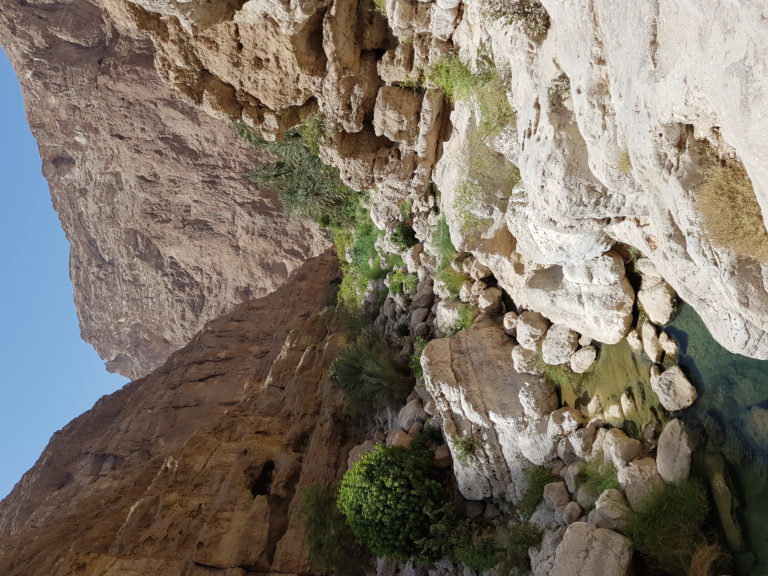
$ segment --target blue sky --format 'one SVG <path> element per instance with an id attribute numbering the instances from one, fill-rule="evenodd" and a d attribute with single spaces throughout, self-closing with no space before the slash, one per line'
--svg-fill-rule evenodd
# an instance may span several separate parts
<path id="1" fill-rule="evenodd" d="M 4 52 L 0 49 L 0 200 L 0 259 L 3 271 L 0 281 L 0 310 L 3 326 L 0 334 L 0 498 L 5 497 L 24 472 L 34 464 L 52 434 L 73 418 L 91 407 L 98 398 L 117 389 L 127 382 L 125 378 L 107 373 L 102 362 L 90 345 L 81 340 L 68 271 L 69 247 L 51 203 L 47 184 L 41 173 L 41 164 L 36 143 L 27 126 L 18 81 Z"/>

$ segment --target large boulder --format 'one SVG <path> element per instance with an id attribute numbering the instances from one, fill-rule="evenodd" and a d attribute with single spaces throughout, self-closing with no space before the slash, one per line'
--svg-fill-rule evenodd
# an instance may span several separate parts
<path id="1" fill-rule="evenodd" d="M 435 400 L 436 411 L 442 422 L 443 431 L 454 458 L 454 470 L 459 490 L 466 499 L 477 500 L 492 497 L 506 497 L 517 502 L 523 495 L 526 484 L 523 470 L 531 465 L 522 455 L 519 445 L 520 431 L 526 425 L 526 416 L 519 398 L 521 388 L 530 386 L 536 376 L 517 373 L 510 368 L 509 353 L 514 344 L 499 325 L 486 316 L 481 316 L 470 329 L 462 331 L 453 337 L 432 340 L 423 351 L 421 359 L 426 388 Z M 454 439 L 463 436 L 473 438 L 475 450 L 464 458 Z"/>
<path id="2" fill-rule="evenodd" d="M 673 419 L 666 424 L 658 440 L 657 455 L 656 461 L 659 473 L 666 483 L 676 483 L 687 479 L 690 473 L 692 450 L 692 442 L 684 423 L 678 419 Z"/>
<path id="3" fill-rule="evenodd" d="M 625 527 L 632 512 L 627 503 L 625 496 L 621 491 L 614 489 L 608 489 L 601 493 L 596 502 L 594 510 L 589 515 L 588 522 L 598 528 L 605 528 L 613 530 L 620 530 Z"/>
<path id="4" fill-rule="evenodd" d="M 664 486 L 664 482 L 658 472 L 656 462 L 653 458 L 645 457 L 632 461 L 629 465 L 618 470 L 618 480 L 626 496 L 628 503 L 633 510 L 637 510 L 646 498 L 655 490 Z"/>
<path id="5" fill-rule="evenodd" d="M 558 324 L 553 324 L 547 332 L 544 338 L 541 349 L 543 361 L 549 365 L 559 365 L 569 363 L 571 356 L 578 347 L 578 343 L 579 335 L 568 327 Z"/>
<path id="6" fill-rule="evenodd" d="M 632 549 L 629 539 L 613 531 L 592 526 L 584 522 L 577 522 L 568 526 L 564 536 L 558 547 L 549 576 L 627 576 L 632 556 Z"/>
<path id="7" fill-rule="evenodd" d="M 641 288 L 637 295 L 640 304 L 652 322 L 658 325 L 665 325 L 670 321 L 675 311 L 675 305 L 676 295 L 674 289 L 661 278 L 650 276 L 646 276 L 642 278 Z"/>
<path id="8" fill-rule="evenodd" d="M 697 398 L 697 394 L 696 390 L 685 375 L 679 366 L 675 365 L 664 371 L 661 375 L 656 378 L 651 377 L 651 385 L 653 390 L 657 395 L 662 406 L 669 411 L 676 411 L 684 409 L 692 405 Z"/>
<path id="9" fill-rule="evenodd" d="M 519 317 L 517 323 L 517 342 L 524 348 L 531 351 L 536 351 L 550 326 L 550 322 L 539 313 L 530 311 L 525 311 Z"/>

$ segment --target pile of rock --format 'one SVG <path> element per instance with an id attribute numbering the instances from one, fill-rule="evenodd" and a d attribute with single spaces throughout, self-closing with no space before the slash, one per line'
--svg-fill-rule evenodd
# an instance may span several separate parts
<path id="1" fill-rule="evenodd" d="M 451 452 L 459 490 L 465 498 L 479 500 L 504 497 L 517 502 L 526 492 L 526 469 L 534 465 L 544 466 L 562 478 L 545 486 L 544 501 L 531 519 L 545 531 L 541 545 L 529 550 L 535 574 L 627 574 L 632 557 L 629 541 L 615 530 L 621 530 L 627 518 L 655 488 L 688 478 L 693 442 L 681 420 L 668 421 L 659 438 L 632 438 L 619 428 L 609 426 L 601 414 L 560 405 L 555 391 L 536 370 L 519 370 L 512 359 L 529 352 L 563 365 L 571 363 L 576 353 L 591 348 L 591 343 L 579 348 L 579 335 L 527 310 L 518 316 L 508 313 L 500 323 L 487 315 L 453 338 L 432 340 L 421 357 L 426 387 L 432 398 Z M 597 494 L 590 493 L 582 474 L 587 463 L 615 469 L 620 487 Z M 470 435 L 476 447 L 473 454 L 457 457 L 457 438 Z M 591 563 L 598 557 L 607 571 L 598 573 Z M 584 566 L 571 565 L 578 557 Z M 677 373 L 673 367 L 664 373 Z M 515 340 L 508 334 L 514 330 Z"/>

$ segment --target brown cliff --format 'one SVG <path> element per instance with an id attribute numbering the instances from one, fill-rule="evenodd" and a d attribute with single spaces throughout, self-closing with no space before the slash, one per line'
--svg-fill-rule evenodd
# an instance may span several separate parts
<path id="1" fill-rule="evenodd" d="M 162 368 L 102 400 L 55 435 L 37 463 L 0 505 L 0 572 L 6 576 L 137 575 L 308 573 L 308 566 L 299 513 L 299 495 L 307 484 L 337 481 L 353 439 L 339 414 L 341 394 L 328 380 L 327 369 L 345 338 L 335 331 L 332 311 L 321 311 L 330 281 L 338 273 L 333 257 L 327 254 L 306 263 L 283 287 L 263 298 L 240 306 L 231 313 L 209 323 L 187 347 L 173 354 Z"/>
<path id="2" fill-rule="evenodd" d="M 261 297 L 277 288 L 307 258 L 321 253 L 329 244 L 315 227 L 286 219 L 273 195 L 256 189 L 247 181 L 247 174 L 260 157 L 235 137 L 230 122 L 215 119 L 191 105 L 161 81 L 154 67 L 154 47 L 144 34 L 115 23 L 103 10 L 85 0 L 46 3 L 4 2 L 0 16 L 0 43 L 7 51 L 21 80 L 31 129 L 39 144 L 44 174 L 49 181 L 54 204 L 71 246 L 71 274 L 82 334 L 108 362 L 109 369 L 136 379 L 160 365 L 171 352 L 186 344 L 205 323 L 249 299 Z"/>

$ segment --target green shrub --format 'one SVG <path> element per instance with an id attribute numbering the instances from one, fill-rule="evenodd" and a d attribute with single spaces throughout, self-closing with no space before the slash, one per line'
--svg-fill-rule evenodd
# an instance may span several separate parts
<path id="1" fill-rule="evenodd" d="M 354 343 L 340 354 L 331 365 L 330 374 L 331 380 L 345 392 L 347 403 L 347 410 L 350 416 L 357 418 L 364 418 L 382 408 L 395 405 L 403 400 L 411 388 L 412 380 L 394 360 L 388 347 L 381 337 L 368 333 L 357 338 Z"/>
<path id="2" fill-rule="evenodd" d="M 373 0 L 374 10 L 377 13 L 386 18 L 387 14 L 386 13 L 386 0 Z"/>
<path id="3" fill-rule="evenodd" d="M 637 511 L 630 516 L 626 532 L 636 549 L 645 555 L 656 568 L 672 574 L 685 575 L 692 558 L 702 540 L 701 532 L 702 526 L 707 517 L 708 505 L 706 493 L 702 486 L 695 481 L 689 480 L 676 484 L 666 485 L 652 492 L 640 505 Z"/>
<path id="4" fill-rule="evenodd" d="M 527 482 L 527 487 L 525 495 L 517 506 L 517 510 L 522 519 L 527 520 L 532 515 L 539 504 L 543 499 L 544 489 L 545 485 L 553 481 L 553 477 L 550 470 L 541 466 L 534 466 L 525 470 L 525 475 Z"/>
<path id="5" fill-rule="evenodd" d="M 408 223 L 400 221 L 394 231 L 392 232 L 391 237 L 392 241 L 403 251 L 418 243 L 414 229 Z"/>
<path id="6" fill-rule="evenodd" d="M 561 102 L 570 91 L 570 79 L 565 73 L 561 73 L 560 75 L 553 79 L 548 89 L 548 94 L 550 101 L 554 103 Z"/>
<path id="7" fill-rule="evenodd" d="M 344 476 L 339 492 L 338 506 L 358 540 L 369 548 L 374 554 L 395 559 L 425 558 L 425 547 L 419 543 L 430 538 L 430 524 L 436 520 L 446 499 L 445 490 L 439 481 L 431 452 L 420 450 L 408 450 L 398 447 L 385 447 L 380 445 L 364 455 Z"/>
<path id="8" fill-rule="evenodd" d="M 537 527 L 529 522 L 525 521 L 514 521 L 509 523 L 508 540 L 505 563 L 507 568 L 513 568 L 524 573 L 530 571 L 530 558 L 528 552 L 529 547 L 539 544 L 541 540 L 541 532 Z"/>
<path id="9" fill-rule="evenodd" d="M 391 294 L 396 294 L 401 293 L 410 294 L 414 292 L 418 284 L 419 280 L 418 275 L 412 273 L 408 273 L 402 270 L 397 270 L 392 276 L 390 282 L 389 290 Z"/>
<path id="10" fill-rule="evenodd" d="M 236 130 L 246 141 L 275 155 L 276 161 L 261 166 L 252 172 L 250 179 L 260 187 L 276 191 L 286 213 L 296 218 L 313 220 L 324 226 L 349 226 L 354 220 L 355 209 L 359 199 L 359 194 L 342 183 L 337 169 L 323 164 L 314 148 L 319 146 L 319 135 L 315 135 L 318 129 L 313 122 L 306 136 L 302 136 L 302 126 L 289 131 L 283 140 L 275 142 L 267 141 L 257 132 L 243 124 L 236 124 Z"/>
<path id="11" fill-rule="evenodd" d="M 457 309 L 458 317 L 450 332 L 450 335 L 456 334 L 457 332 L 471 328 L 478 313 L 477 309 L 473 306 L 469 304 L 463 304 Z"/>
<path id="12" fill-rule="evenodd" d="M 587 462 L 579 475 L 585 487 L 594 497 L 598 497 L 604 491 L 610 489 L 620 489 L 621 487 L 618 480 L 617 471 L 613 463 L 607 460 L 593 460 Z"/>
<path id="13" fill-rule="evenodd" d="M 474 455 L 476 448 L 476 444 L 475 439 L 471 436 L 457 436 L 454 441 L 454 452 L 457 459 L 461 462 L 466 462 L 472 454 Z"/>
<path id="14" fill-rule="evenodd" d="M 473 211 L 475 207 L 483 202 L 484 192 L 480 185 L 475 182 L 468 181 L 456 188 L 456 194 L 452 204 L 452 208 L 456 215 L 460 227 L 462 231 L 467 232 L 473 231 L 478 232 L 487 227 L 485 220 L 477 216 Z"/>
<path id="15" fill-rule="evenodd" d="M 712 241 L 730 249 L 739 256 L 755 259 L 760 262 L 768 262 L 768 238 L 760 205 L 757 201 L 752 183 L 742 163 L 737 158 L 717 158 L 714 153 L 709 149 L 706 153 L 712 165 L 704 172 L 705 180 L 699 187 L 696 194 L 698 207 L 702 214 L 704 230 Z"/>
<path id="16" fill-rule="evenodd" d="M 382 279 L 391 271 L 392 267 L 388 262 L 383 262 L 376 250 L 375 243 L 384 233 L 376 228 L 370 218 L 370 213 L 360 206 L 356 207 L 354 218 L 354 223 L 352 229 L 339 227 L 332 228 L 333 237 L 336 244 L 342 268 L 343 278 L 338 297 L 341 304 L 351 310 L 359 308 L 365 296 L 368 285 L 371 280 Z"/>
<path id="17" fill-rule="evenodd" d="M 472 72 L 468 65 L 455 54 L 449 54 L 443 56 L 428 66 L 424 73 L 424 80 L 427 85 L 439 88 L 444 92 L 449 101 L 453 103 L 467 99 L 473 95 L 477 89 L 485 80 L 483 76 Z"/>
<path id="18" fill-rule="evenodd" d="M 491 138 L 497 136 L 509 125 L 515 122 L 516 114 L 507 97 L 507 88 L 498 74 L 493 72 L 487 82 L 483 83 L 476 91 L 475 95 L 480 115 L 480 122 L 478 130 L 482 138 Z"/>
<path id="19" fill-rule="evenodd" d="M 457 255 L 457 251 L 452 242 L 450 234 L 450 230 L 445 218 L 442 214 L 438 220 L 436 229 L 432 239 L 432 242 L 437 251 L 438 267 L 443 268 L 450 265 Z"/>
<path id="20" fill-rule="evenodd" d="M 467 279 L 463 274 L 458 272 L 449 265 L 439 268 L 435 275 L 435 280 L 442 283 L 446 288 L 449 294 L 451 299 L 458 299 L 461 288 Z"/>
<path id="21" fill-rule="evenodd" d="M 360 558 L 363 554 L 344 518 L 337 508 L 334 488 L 328 485 L 316 484 L 307 487 L 302 494 L 301 505 L 305 536 L 310 552 L 310 562 L 314 571 L 325 574 L 335 574 L 339 576 L 362 576 L 364 572 Z"/>
<path id="22" fill-rule="evenodd" d="M 442 57 L 430 65 L 424 73 L 424 80 L 427 85 L 441 88 L 449 101 L 453 103 L 474 97 L 478 107 L 480 118 L 479 130 L 484 137 L 492 137 L 501 133 L 505 127 L 515 121 L 516 115 L 507 98 L 507 88 L 490 59 L 483 63 L 483 69 L 479 72 L 472 72 L 468 65 L 453 54 Z"/>
<path id="23" fill-rule="evenodd" d="M 414 341 L 414 352 L 411 357 L 409 366 L 413 375 L 417 377 L 423 377 L 423 370 L 421 364 L 421 357 L 424 349 L 428 343 L 426 339 L 422 337 L 417 337 Z"/>
<path id="24" fill-rule="evenodd" d="M 497 546 L 493 538 L 488 537 L 480 539 L 478 542 L 471 542 L 455 547 L 452 552 L 453 558 L 460 563 L 476 573 L 480 573 L 497 565 L 504 559 L 504 551 Z"/>
<path id="25" fill-rule="evenodd" d="M 467 180 L 477 185 L 482 190 L 478 198 L 493 194 L 498 190 L 504 190 L 511 192 L 512 188 L 520 181 L 520 174 L 518 168 L 506 159 L 504 155 L 487 145 L 479 131 L 474 130 L 469 133 L 467 141 Z"/>

